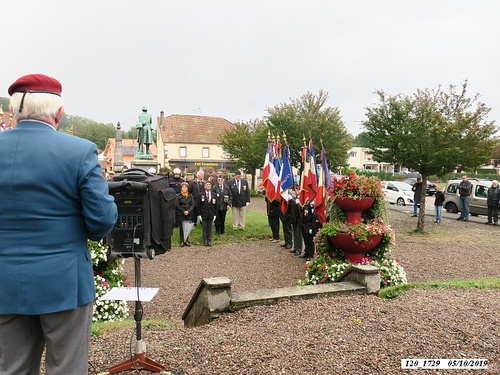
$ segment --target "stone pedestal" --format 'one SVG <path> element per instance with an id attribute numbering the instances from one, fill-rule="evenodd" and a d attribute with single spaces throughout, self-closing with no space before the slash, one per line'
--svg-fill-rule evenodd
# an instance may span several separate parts
<path id="1" fill-rule="evenodd" d="M 157 161 L 151 160 L 134 159 L 131 163 L 131 167 L 134 168 L 138 168 L 147 171 L 151 168 L 155 168 L 157 174 L 159 170 L 159 164 Z"/>

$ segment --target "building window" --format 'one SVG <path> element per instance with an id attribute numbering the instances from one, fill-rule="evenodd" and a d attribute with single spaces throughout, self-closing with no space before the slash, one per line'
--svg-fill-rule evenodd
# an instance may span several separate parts
<path id="1" fill-rule="evenodd" d="M 202 152 L 202 157 L 205 158 L 209 158 L 209 147 L 203 147 Z"/>
<path id="2" fill-rule="evenodd" d="M 350 154 L 351 159 L 352 158 L 355 158 L 357 155 L 358 154 L 354 151 L 353 150 Z"/>
<path id="3" fill-rule="evenodd" d="M 185 146 L 181 146 L 179 149 L 179 156 L 182 157 L 187 157 L 187 148 Z"/>

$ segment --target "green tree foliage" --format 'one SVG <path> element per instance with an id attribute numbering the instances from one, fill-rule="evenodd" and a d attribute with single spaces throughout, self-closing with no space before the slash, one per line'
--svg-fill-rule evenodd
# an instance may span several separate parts
<path id="1" fill-rule="evenodd" d="M 243 122 L 237 123 L 234 129 L 225 132 L 220 139 L 221 147 L 229 154 L 230 158 L 236 162 L 236 166 L 244 169 L 251 173 L 255 170 L 263 167 L 269 134 L 275 139 L 279 136 L 282 143 L 284 143 L 284 135 L 289 146 L 291 155 L 291 163 L 296 167 L 300 166 L 301 156 L 300 152 L 304 142 L 304 136 L 307 144 L 311 138 L 316 148 L 316 155 L 320 154 L 322 142 L 327 152 L 329 165 L 333 167 L 346 164 L 347 152 L 352 143 L 352 137 L 347 132 L 341 119 L 338 109 L 325 106 L 328 96 L 324 91 L 320 90 L 318 95 L 307 93 L 300 98 L 289 103 L 277 105 L 267 110 L 267 114 L 263 120 L 254 120 L 247 123 Z"/>
<path id="2" fill-rule="evenodd" d="M 114 138 L 116 135 L 116 129 L 114 125 L 110 123 L 104 124 L 83 117 L 77 116 L 64 115 L 60 125 L 59 130 L 81 138 L 87 139 L 95 143 L 100 151 L 104 149 L 109 138 Z"/>
<path id="3" fill-rule="evenodd" d="M 491 159 L 492 159 L 495 166 L 496 166 L 500 165 L 500 140 L 497 139 L 493 148 Z"/>
<path id="4" fill-rule="evenodd" d="M 272 108 L 268 108 L 265 118 L 272 135 L 279 135 L 286 134 L 286 139 L 289 146 L 291 155 L 290 159 L 292 164 L 296 167 L 300 166 L 301 157 L 300 150 L 304 143 L 304 136 L 307 144 L 311 138 L 319 155 L 321 148 L 321 140 L 327 152 L 328 164 L 333 167 L 344 165 L 347 159 L 347 152 L 352 144 L 352 137 L 347 132 L 340 115 L 340 111 L 336 108 L 325 106 L 329 95 L 321 89 L 317 95 L 308 92 L 298 99 L 293 100 L 289 103 L 282 103 Z"/>
<path id="5" fill-rule="evenodd" d="M 59 125 L 58 130 L 70 134 L 89 140 L 95 143 L 99 150 L 104 150 L 105 147 L 109 138 L 116 138 L 116 130 L 115 125 L 108 123 L 100 123 L 90 119 L 78 116 L 75 116 L 64 114 Z M 136 139 L 137 135 L 137 129 L 133 127 L 129 131 L 123 133 L 123 137 L 126 138 Z M 10 99 L 6 98 L 0 97 L 0 104 L 2 106 L 4 113 L 8 111 Z"/>
<path id="6" fill-rule="evenodd" d="M 446 91 L 440 87 L 436 90 L 419 90 L 411 96 L 402 95 L 388 96 L 382 91 L 377 92 L 381 104 L 366 108 L 367 119 L 364 123 L 367 145 L 375 160 L 406 166 L 420 172 L 424 183 L 428 175 L 443 175 L 456 169 L 469 170 L 478 167 L 490 158 L 495 141 L 493 137 L 497 130 L 493 121 L 488 121 L 487 116 L 491 109 L 481 102 L 477 94 L 471 98 L 467 96 L 468 84 L 466 80 L 459 88 L 451 84 Z M 422 192 L 420 213 L 425 211 L 425 187 Z M 417 229 L 423 231 L 423 215 L 419 215 Z"/>
<path id="7" fill-rule="evenodd" d="M 355 147 L 367 147 L 367 146 L 369 143 L 367 139 L 368 135 L 367 132 L 361 132 L 353 139 L 353 143 Z"/>
<path id="8" fill-rule="evenodd" d="M 3 111 L 3 112 L 7 112 L 9 111 L 9 107 L 10 99 L 8 98 L 0 97 L 0 104 Z"/>
<path id="9" fill-rule="evenodd" d="M 219 140 L 220 144 L 223 149 L 235 163 L 236 168 L 241 168 L 245 170 L 253 176 L 255 170 L 262 167 L 267 146 L 267 128 L 262 120 L 252 120 L 248 122 L 236 122 L 234 128 L 227 131 L 221 136 Z M 255 189 L 254 180 L 252 177 L 252 189 Z"/>
<path id="10" fill-rule="evenodd" d="M 137 139 L 138 131 L 138 129 L 134 126 L 132 126 L 130 130 L 127 132 L 123 133 L 123 138 L 130 139 Z M 156 139 L 156 136 L 153 138 Z"/>

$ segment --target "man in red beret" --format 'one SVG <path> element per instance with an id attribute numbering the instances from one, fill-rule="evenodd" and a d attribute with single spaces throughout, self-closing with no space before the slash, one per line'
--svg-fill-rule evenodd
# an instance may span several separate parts
<path id="1" fill-rule="evenodd" d="M 88 371 L 88 355 L 95 289 L 91 257 L 87 245 L 87 239 L 99 240 L 112 230 L 117 220 L 117 209 L 106 182 L 102 177 L 95 143 L 56 131 L 64 112 L 61 84 L 55 79 L 44 75 L 34 74 L 22 77 L 13 83 L 7 91 L 11 95 L 10 108 L 17 126 L 0 135 L 0 178 L 5 194 L 0 194 L 0 220 L 1 224 L 0 260 L 0 375 L 39 374 L 42 354 L 45 348 L 45 366 L 47 374 L 71 374 L 86 375 Z"/>

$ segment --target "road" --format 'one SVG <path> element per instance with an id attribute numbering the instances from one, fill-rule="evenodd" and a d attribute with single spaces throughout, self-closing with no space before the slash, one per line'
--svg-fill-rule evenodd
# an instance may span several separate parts
<path id="1" fill-rule="evenodd" d="M 434 197 L 426 196 L 426 204 L 425 215 L 435 217 L 434 201 Z M 406 212 L 410 215 L 414 214 L 413 213 L 413 205 L 399 206 L 393 204 L 389 204 L 389 209 L 396 210 L 402 212 Z M 473 222 L 482 223 L 486 223 L 487 219 L 484 215 L 477 216 L 470 216 L 469 221 Z M 443 219 L 448 219 L 455 220 L 459 217 L 459 213 L 456 214 L 448 213 L 443 209 L 442 215 Z"/>

